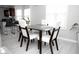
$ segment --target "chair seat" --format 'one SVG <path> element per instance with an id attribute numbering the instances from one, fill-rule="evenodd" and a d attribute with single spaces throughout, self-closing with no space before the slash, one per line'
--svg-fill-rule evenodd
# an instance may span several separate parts
<path id="1" fill-rule="evenodd" d="M 30 34 L 30 40 L 35 39 L 33 38 L 37 38 L 38 34 L 34 33 L 30 33 L 29 36 Z"/>
<path id="2" fill-rule="evenodd" d="M 39 33 L 35 33 L 31 31 L 29 31 L 30 40 L 31 40 L 35 38 L 37 38 L 38 34 Z M 24 34 L 23 32 L 23 36 L 28 37 L 27 34 L 27 32 L 26 34 L 23 30 Z"/>
<path id="3" fill-rule="evenodd" d="M 42 34 L 42 41 L 49 43 L 49 41 L 50 35 Z M 39 39 L 39 35 L 37 38 Z"/>
<path id="4" fill-rule="evenodd" d="M 49 38 L 51 37 L 48 35 L 42 35 L 42 41 L 49 43 Z"/>
<path id="5" fill-rule="evenodd" d="M 49 43 L 49 42 L 51 35 L 49 35 L 44 32 L 42 34 L 42 41 Z M 55 32 L 52 38 L 52 41 L 56 36 L 56 32 Z M 39 35 L 38 38 L 39 40 Z"/>

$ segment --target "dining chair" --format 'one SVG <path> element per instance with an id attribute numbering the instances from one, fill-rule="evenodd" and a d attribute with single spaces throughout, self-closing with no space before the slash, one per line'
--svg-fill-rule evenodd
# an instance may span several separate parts
<path id="1" fill-rule="evenodd" d="M 20 25 L 18 24 L 19 33 L 19 37 L 18 42 L 20 42 L 22 37 L 22 34 Z M 35 40 L 30 41 L 33 42 Z M 19 22 L 19 21 L 18 20 L 18 22 Z M 31 30 L 30 29 L 30 31 L 31 31 Z M 25 39 L 25 41 L 26 41 L 26 40 Z"/>
<path id="2" fill-rule="evenodd" d="M 52 43 L 53 36 L 54 34 L 55 28 L 52 29 L 52 34 L 51 35 L 43 34 L 42 35 L 42 42 L 45 42 L 49 44 L 51 52 L 53 55 Z M 39 44 L 41 43 L 37 42 L 39 43 L 38 46 L 38 50 L 39 48 Z M 38 38 L 39 40 L 39 37 Z"/>
<path id="3" fill-rule="evenodd" d="M 29 44 L 30 40 L 33 40 L 34 39 L 39 35 L 28 30 L 28 28 L 25 20 L 20 20 L 19 23 L 21 29 L 22 37 L 20 47 L 22 47 L 23 41 L 25 39 L 27 40 L 26 49 L 27 52 Z"/>
<path id="4" fill-rule="evenodd" d="M 19 37 L 18 42 L 21 40 L 22 36 L 21 27 L 19 26 L 18 25 L 19 29 Z"/>
<path id="5" fill-rule="evenodd" d="M 18 42 L 21 40 L 22 36 L 21 28 L 19 24 L 18 24 L 19 33 L 19 37 Z M 17 22 L 19 23 L 19 21 Z"/>
<path id="6" fill-rule="evenodd" d="M 60 29 L 60 26 L 57 30 L 56 28 L 55 30 L 52 42 L 52 43 L 54 47 L 54 40 L 55 42 L 57 51 L 58 50 L 59 50 L 58 46 L 58 42 L 57 41 Z"/>
<path id="7" fill-rule="evenodd" d="M 22 19 L 17 21 L 18 23 L 19 35 L 18 43 L 19 42 L 20 42 L 22 38 L 22 34 L 21 27 L 25 27 L 25 25 L 28 25 L 24 22 L 23 21 Z M 22 23 L 23 23 L 23 24 L 22 25 Z M 26 40 L 25 39 L 25 41 L 26 41 Z"/>
<path id="8" fill-rule="evenodd" d="M 52 43 L 54 47 L 54 42 L 55 40 L 57 51 L 58 49 L 59 51 L 58 46 L 57 40 L 60 28 L 59 26 L 57 30 L 57 27 L 54 34 L 54 38 L 52 42 Z M 49 32 L 47 34 L 51 35 L 51 31 L 47 31 Z M 46 45 L 46 41 L 44 44 Z"/>
<path id="9" fill-rule="evenodd" d="M 57 29 L 53 28 L 52 33 L 51 31 L 50 35 L 44 34 L 42 36 L 42 41 L 48 43 L 50 47 L 51 54 L 53 54 L 52 44 L 53 45 L 54 45 L 53 41 L 55 41 L 57 49 L 58 51 L 58 48 L 57 39 L 60 27 Z M 38 47 L 39 47 L 39 46 L 38 45 Z"/>

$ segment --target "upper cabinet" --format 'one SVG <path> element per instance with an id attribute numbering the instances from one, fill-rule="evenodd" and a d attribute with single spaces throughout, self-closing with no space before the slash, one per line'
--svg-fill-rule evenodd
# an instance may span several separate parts
<path id="1" fill-rule="evenodd" d="M 10 16 L 15 16 L 15 8 L 9 8 Z"/>
<path id="2" fill-rule="evenodd" d="M 7 17 L 11 16 L 15 16 L 15 8 L 9 8 L 6 10 L 4 10 L 4 16 Z"/>
<path id="3" fill-rule="evenodd" d="M 9 17 L 9 10 L 4 10 L 4 15 L 5 17 Z"/>

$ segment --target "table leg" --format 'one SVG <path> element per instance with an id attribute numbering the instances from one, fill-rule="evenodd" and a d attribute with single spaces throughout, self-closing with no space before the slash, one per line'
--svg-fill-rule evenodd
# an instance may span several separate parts
<path id="1" fill-rule="evenodd" d="M 40 50 L 39 53 L 42 54 L 42 31 L 40 29 L 39 36 L 39 46 Z"/>

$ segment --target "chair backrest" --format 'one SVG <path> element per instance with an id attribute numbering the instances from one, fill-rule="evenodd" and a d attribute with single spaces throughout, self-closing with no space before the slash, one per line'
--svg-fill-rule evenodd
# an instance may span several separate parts
<path id="1" fill-rule="evenodd" d="M 53 39 L 57 39 L 59 32 L 60 28 L 59 26 L 56 30 L 55 28 Z"/>
<path id="2" fill-rule="evenodd" d="M 20 28 L 23 36 L 29 38 L 29 34 L 26 22 L 25 20 L 20 20 L 19 23 Z"/>
<path id="3" fill-rule="evenodd" d="M 18 20 L 20 27 L 21 27 L 25 28 L 27 25 L 25 20 Z"/>
<path id="4" fill-rule="evenodd" d="M 57 29 L 53 28 L 53 30 L 50 37 L 50 41 L 57 39 L 59 33 L 60 27 Z"/>
<path id="5" fill-rule="evenodd" d="M 50 35 L 50 41 L 48 42 L 51 42 L 53 38 L 54 34 L 55 28 L 53 28 L 52 33 Z"/>

